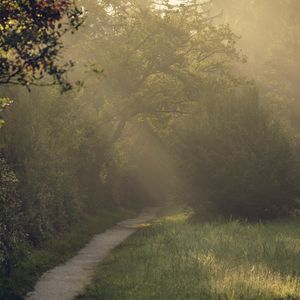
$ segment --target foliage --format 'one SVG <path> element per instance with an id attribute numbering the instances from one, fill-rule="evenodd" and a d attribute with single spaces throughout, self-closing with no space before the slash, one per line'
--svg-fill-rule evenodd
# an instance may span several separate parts
<path id="1" fill-rule="evenodd" d="M 3 158 L 0 158 L 0 208 L 1 206 L 0 215 L 0 276 L 9 276 L 13 265 L 17 262 L 21 243 L 24 239 L 24 235 L 22 227 L 22 221 L 23 221 L 21 208 L 22 204 L 17 192 L 17 184 L 18 182 L 15 175 Z"/>
<path id="2" fill-rule="evenodd" d="M 74 0 L 50 0 L 52 1 L 26 0 L 19 1 L 13 0 L 2 0 L 0 4 L 0 85 L 7 84 L 20 84 L 28 87 L 44 77 L 45 73 L 53 78 L 53 84 L 59 83 L 64 91 L 71 87 L 69 83 L 64 79 L 64 74 L 71 63 L 67 63 L 62 66 L 58 64 L 57 59 L 62 47 L 61 38 L 64 33 L 70 30 L 74 30 L 78 28 L 82 22 L 81 12 L 76 6 Z"/>
<path id="3" fill-rule="evenodd" d="M 0 4 L 0 86 L 15 85 L 24 85 L 29 90 L 31 85 L 50 85 L 59 84 L 63 92 L 71 88 L 71 86 L 64 76 L 67 70 L 74 63 L 68 62 L 61 65 L 58 60 L 62 47 L 62 37 L 66 32 L 75 30 L 82 24 L 82 14 L 73 1 L 40 1 L 36 0 L 9 1 L 3 0 Z M 37 210 L 33 214 L 30 208 L 33 203 L 26 201 L 26 188 L 24 182 L 33 178 L 26 177 L 24 171 L 20 173 L 20 168 L 15 167 L 16 161 L 20 160 L 22 155 L 17 157 L 12 154 L 21 154 L 18 146 L 8 155 L 9 140 L 5 139 L 6 132 L 1 129 L 0 185 L 0 265 L 1 299 L 9 292 L 10 284 L 9 279 L 13 266 L 19 263 L 22 258 L 22 249 L 27 233 L 32 241 L 33 231 L 29 229 L 33 223 L 35 228 L 39 228 L 39 233 L 47 226 L 45 217 L 42 212 Z M 0 128 L 4 123 L 2 116 L 3 110 L 13 102 L 8 98 L 0 98 Z M 20 184 L 11 168 L 3 157 L 8 158 L 10 165 L 13 165 L 21 180 Z M 43 190 L 42 198 L 48 198 L 48 202 L 53 201 L 51 193 Z M 26 126 L 26 121 L 22 123 L 15 123 L 15 127 Z M 41 191 L 45 186 L 39 185 L 37 189 Z M 33 193 L 27 197 L 39 196 Z M 55 181 L 55 174 L 50 180 Z M 63 222 L 58 218 L 57 223 Z M 64 225 L 67 220 L 63 220 Z"/>
<path id="4" fill-rule="evenodd" d="M 165 137 L 171 129 L 172 124 L 193 110 L 194 103 L 202 103 L 215 86 L 233 86 L 239 80 L 231 74 L 231 63 L 243 61 L 243 55 L 235 48 L 237 38 L 227 25 L 216 25 L 210 13 L 210 5 L 206 3 L 188 3 L 181 5 L 166 3 L 159 5 L 153 2 L 119 1 L 115 2 L 99 1 L 96 6 L 93 0 L 85 3 L 89 12 L 83 32 L 87 42 L 83 47 L 79 45 L 76 50 L 82 51 L 82 57 L 89 48 L 91 55 L 90 73 L 100 77 L 98 82 L 86 80 L 81 91 L 98 105 L 100 126 L 107 135 L 107 147 L 104 151 L 104 167 L 100 171 L 115 199 L 128 198 L 121 203 L 127 203 L 162 200 L 169 196 L 165 194 L 168 177 L 174 177 L 169 166 L 163 170 L 168 157 Z"/>
<path id="5" fill-rule="evenodd" d="M 293 210 L 297 206 L 296 199 L 299 193 L 299 175 L 296 161 L 291 143 L 281 128 L 279 123 L 270 118 L 259 102 L 255 93 L 251 91 L 240 95 L 229 94 L 218 97 L 204 108 L 203 106 L 198 120 L 193 124 L 189 122 L 182 131 L 180 140 L 181 156 L 184 172 L 191 188 L 189 192 L 193 195 L 190 200 L 190 204 L 196 211 L 200 209 L 202 205 L 226 217 L 236 217 L 256 219 L 275 217 Z"/>
<path id="6" fill-rule="evenodd" d="M 12 105 L 12 100 L 8 98 L 0 98 L 0 114 L 2 113 L 5 108 L 7 108 L 11 103 Z M 4 123 L 4 121 L 1 117 L 1 114 L 0 117 L 0 130 L 3 125 Z"/>
<path id="7" fill-rule="evenodd" d="M 62 231 L 95 201 L 100 201 L 99 194 L 100 181 L 99 176 L 99 161 L 101 154 L 101 142 L 106 141 L 97 137 L 96 126 L 93 122 L 93 115 L 88 115 L 88 109 L 93 109 L 85 104 L 85 110 L 81 109 L 81 102 L 71 101 L 66 96 L 62 98 L 56 90 L 50 90 L 45 99 L 39 100 L 38 91 L 34 90 L 29 96 L 19 90 L 19 101 L 7 112 L 6 125 L 2 130 L 2 136 L 6 145 L 4 152 L 8 160 L 13 163 L 17 175 L 20 180 L 20 191 L 24 204 L 23 209 L 26 216 L 26 229 L 30 239 L 34 244 L 38 244 L 49 235 Z"/>
<path id="8" fill-rule="evenodd" d="M 132 121 L 144 118 L 167 120 L 172 116 L 184 114 L 192 102 L 203 99 L 207 86 L 217 82 L 235 82 L 230 74 L 230 63 L 244 58 L 235 47 L 237 38 L 226 24 L 216 25 L 210 14 L 210 6 L 206 3 L 187 3 L 182 5 L 162 4 L 158 8 L 154 2 L 118 1 L 114 2 L 106 1 L 99 1 L 97 6 L 90 2 L 86 2 L 90 17 L 87 21 L 88 28 L 85 32 L 89 42 L 84 47 L 83 51 L 90 46 L 94 64 L 91 65 L 91 71 L 97 75 L 103 68 L 103 75 L 96 86 L 99 88 L 98 99 L 100 106 L 100 113 L 105 125 L 116 130 L 110 134 L 112 143 L 119 139 L 125 127 Z"/>
<path id="9" fill-rule="evenodd" d="M 228 299 L 256 299 L 260 300 L 277 299 L 298 299 L 300 295 L 300 281 L 299 277 L 300 263 L 298 258 L 299 240 L 299 218 L 278 220 L 273 222 L 252 224 L 233 221 L 228 223 L 194 224 L 187 223 L 187 216 L 183 214 L 170 215 L 155 222 L 152 226 L 141 231 L 111 254 L 98 268 L 94 281 L 84 294 L 77 298 L 86 300 L 99 299 L 107 300 L 128 299 L 138 299 L 153 300 L 176 299 L 180 300 L 193 299 L 223 300 Z"/>

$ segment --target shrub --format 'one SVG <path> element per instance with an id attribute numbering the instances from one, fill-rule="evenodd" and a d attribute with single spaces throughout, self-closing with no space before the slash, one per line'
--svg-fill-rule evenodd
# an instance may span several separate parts
<path id="1" fill-rule="evenodd" d="M 227 217 L 233 217 L 255 219 L 272 218 L 286 213 L 295 208 L 298 191 L 297 168 L 292 145 L 278 122 L 272 120 L 267 112 L 259 103 L 257 95 L 252 92 L 239 96 L 233 96 L 213 101 L 202 111 L 198 120 L 185 129 L 182 135 L 182 141 L 181 154 L 186 175 L 188 179 L 189 186 L 195 187 L 193 195 L 189 200 L 189 204 L 197 211 L 204 207 Z"/>
<path id="2" fill-rule="evenodd" d="M 24 235 L 22 231 L 22 224 L 21 203 L 16 191 L 17 187 L 17 179 L 14 173 L 3 158 L 0 158 L 0 275 L 9 277 L 12 266 L 18 261 L 18 257 L 20 254 L 21 245 L 24 239 Z"/>

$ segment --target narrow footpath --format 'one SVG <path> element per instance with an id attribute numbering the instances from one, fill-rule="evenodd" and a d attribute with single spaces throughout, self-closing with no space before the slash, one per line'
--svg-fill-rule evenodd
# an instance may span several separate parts
<path id="1" fill-rule="evenodd" d="M 126 239 L 132 234 L 137 231 L 139 226 L 149 221 L 155 217 L 159 208 L 145 208 L 137 218 L 126 220 L 118 223 L 114 226 L 102 233 L 97 235 L 75 256 L 64 264 L 56 267 L 44 273 L 36 285 L 33 292 L 29 293 L 25 299 L 30 300 L 71 300 L 82 292 L 92 280 L 95 266 L 104 259 L 107 254 L 114 248 Z"/>

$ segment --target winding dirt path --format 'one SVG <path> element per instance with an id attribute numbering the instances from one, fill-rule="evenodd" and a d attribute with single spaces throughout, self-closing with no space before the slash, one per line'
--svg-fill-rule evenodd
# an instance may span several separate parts
<path id="1" fill-rule="evenodd" d="M 64 264 L 56 267 L 44 273 L 36 285 L 33 292 L 29 293 L 25 299 L 30 300 L 70 300 L 82 292 L 91 281 L 93 276 L 94 267 L 114 248 L 136 231 L 140 225 L 154 218 L 159 208 L 145 208 L 141 214 L 136 218 L 123 221 L 118 223 L 114 226 L 102 233 L 97 235 L 75 256 Z"/>

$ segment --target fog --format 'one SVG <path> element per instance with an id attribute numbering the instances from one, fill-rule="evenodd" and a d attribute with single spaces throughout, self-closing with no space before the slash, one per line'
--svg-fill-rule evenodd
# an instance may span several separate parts
<path id="1" fill-rule="evenodd" d="M 299 128 L 300 94 L 299 83 L 299 63 L 300 59 L 299 54 L 299 14 L 300 6 L 299 1 L 224 1 L 217 0 L 212 3 L 215 14 L 221 13 L 221 22 L 228 22 L 233 30 L 240 37 L 238 45 L 247 56 L 247 63 L 241 68 L 244 74 L 254 79 L 265 97 L 276 107 L 275 109 L 286 113 L 289 120 L 298 132 Z"/>
<path id="2" fill-rule="evenodd" d="M 0 262 L 5 270 L 0 274 L 7 277 L 15 263 L 8 250 L 24 244 L 36 249 L 52 237 L 62 234 L 87 219 L 100 215 L 128 212 L 136 212 L 147 206 L 180 206 L 193 211 L 198 218 L 263 220 L 287 216 L 299 208 L 300 102 L 299 70 L 300 66 L 300 2 L 296 0 L 215 0 L 210 1 L 82 0 L 76 4 L 63 1 L 47 5 L 29 3 L 27 8 L 0 5 L 0 94 L 0 204 L 7 209 L 0 212 L 0 236 L 9 246 L 3 250 L 0 242 Z"/>

